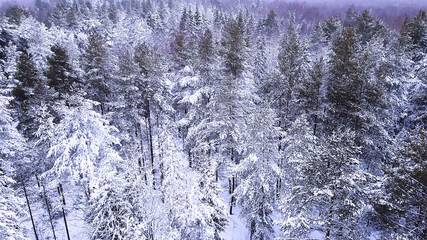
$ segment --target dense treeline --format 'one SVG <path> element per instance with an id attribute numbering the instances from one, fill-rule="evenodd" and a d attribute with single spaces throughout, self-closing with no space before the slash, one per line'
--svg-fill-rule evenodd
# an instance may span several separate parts
<path id="1" fill-rule="evenodd" d="M 309 34 L 303 33 L 294 12 L 283 17 L 270 10 L 265 16 L 262 4 L 242 5 L 223 11 L 216 1 L 202 4 L 156 0 L 64 1 L 53 5 L 37 0 L 33 12 L 17 7 L 8 8 L 0 17 L 0 223 L 0 239 L 52 239 L 84 232 L 79 238 L 103 239 L 225 239 L 230 216 L 238 214 L 245 221 L 249 239 L 300 238 L 319 237 L 325 239 L 427 239 L 427 133 L 427 11 L 421 10 L 413 19 L 406 19 L 397 33 L 366 10 L 348 9 L 344 18 L 334 17 L 318 22 Z M 68 223 L 80 217 L 79 228 Z"/>

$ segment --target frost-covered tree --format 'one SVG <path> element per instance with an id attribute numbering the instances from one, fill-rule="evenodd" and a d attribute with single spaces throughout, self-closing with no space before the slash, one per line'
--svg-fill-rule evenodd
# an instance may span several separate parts
<path id="1" fill-rule="evenodd" d="M 313 67 L 309 70 L 308 75 L 302 82 L 298 89 L 299 100 L 299 104 L 300 108 L 306 112 L 309 119 L 313 126 L 313 133 L 314 135 L 318 134 L 319 126 L 323 118 L 322 109 L 323 98 L 322 87 L 325 81 L 326 73 L 326 67 L 323 58 L 320 58 L 318 61 L 314 62 Z"/>
<path id="2" fill-rule="evenodd" d="M 347 28 L 335 42 L 333 48 L 333 54 L 329 63 L 330 67 L 328 79 L 327 83 L 326 100 L 329 105 L 329 119 L 328 127 L 335 128 L 341 126 L 350 126 L 354 128 L 357 123 L 356 118 L 356 113 L 358 110 L 359 99 L 359 94 L 361 91 L 361 81 L 358 74 L 356 52 L 356 37 L 353 28 Z"/>
<path id="3" fill-rule="evenodd" d="M 10 176 L 11 176 L 14 166 L 18 165 L 19 157 L 18 152 L 24 150 L 24 142 L 21 136 L 13 125 L 13 121 L 9 107 L 11 86 L 8 86 L 6 79 L 2 72 L 0 72 L 0 222 L 0 237 L 3 239 L 24 239 L 22 226 L 20 226 L 20 218 L 23 213 L 23 200 L 18 196 L 18 192 L 13 189 L 14 181 Z"/>
<path id="4" fill-rule="evenodd" d="M 401 141 L 396 142 L 399 144 L 391 161 L 391 165 L 385 167 L 385 177 L 384 186 L 387 193 L 379 197 L 376 203 L 377 216 L 382 224 L 385 236 L 396 238 L 403 238 L 422 239 L 427 236 L 427 231 L 425 224 L 427 214 L 425 209 L 427 205 L 426 196 L 426 189 L 427 181 L 426 176 L 427 168 L 425 159 L 427 155 L 427 143 L 425 129 L 420 129 L 418 133 L 414 136 L 409 136 L 409 142 Z"/>
<path id="5" fill-rule="evenodd" d="M 19 123 L 18 127 L 23 133 L 26 138 L 35 138 L 34 133 L 37 129 L 37 127 L 34 123 L 35 121 L 33 113 L 31 112 L 31 108 L 36 107 L 32 104 L 34 104 L 34 99 L 41 96 L 37 96 L 38 93 L 36 89 L 41 82 L 40 75 L 34 63 L 29 56 L 25 52 L 20 56 L 17 67 L 17 71 L 14 77 L 18 82 L 18 84 L 12 92 L 19 112 Z"/>
<path id="6" fill-rule="evenodd" d="M 324 178 L 322 180 L 322 187 L 318 190 L 323 192 L 322 208 L 319 208 L 319 224 L 327 239 L 337 238 L 344 239 L 352 239 L 364 237 L 365 233 L 360 227 L 364 216 L 370 212 L 372 208 L 367 199 L 372 196 L 374 188 L 365 188 L 364 186 L 372 186 L 376 183 L 376 178 L 362 170 L 357 156 L 360 152 L 360 148 L 355 145 L 355 133 L 347 129 L 339 129 L 324 139 L 321 160 L 323 167 Z"/>
<path id="7" fill-rule="evenodd" d="M 113 146 L 119 143 L 118 139 L 112 135 L 116 128 L 112 127 L 100 114 L 94 111 L 93 107 L 96 103 L 84 99 L 78 95 L 74 95 L 67 98 L 68 105 L 60 105 L 55 110 L 60 119 L 59 123 L 55 123 L 55 117 L 50 117 L 39 129 L 37 133 L 41 141 L 49 142 L 50 147 L 46 157 L 52 162 L 51 168 L 43 174 L 44 176 L 62 180 L 69 179 L 75 184 L 82 186 L 84 190 L 84 196 L 88 199 L 90 199 L 92 179 L 96 178 L 97 168 L 103 164 L 110 162 L 118 161 L 121 159 L 116 152 Z"/>
<path id="8" fill-rule="evenodd" d="M 311 232 L 317 230 L 318 224 L 323 220 L 320 214 L 320 210 L 323 206 L 327 193 L 323 188 L 324 171 L 327 166 L 321 159 L 322 150 L 319 140 L 314 134 L 307 119 L 307 115 L 301 115 L 291 126 L 288 130 L 284 141 L 287 143 L 284 152 L 285 160 L 286 164 L 283 170 L 284 179 L 283 196 L 279 202 L 279 208 L 283 214 L 283 219 L 278 222 L 286 238 L 303 237 L 308 237 Z"/>
<path id="9" fill-rule="evenodd" d="M 75 74 L 69 61 L 69 56 L 66 50 L 58 45 L 51 46 L 52 55 L 47 58 L 49 67 L 45 75 L 49 79 L 48 85 L 55 90 L 58 95 L 57 98 L 60 99 L 64 99 L 65 95 L 70 94 L 74 91 L 75 85 L 77 81 Z"/>
<path id="10" fill-rule="evenodd" d="M 371 14 L 368 10 L 365 10 L 357 17 L 355 26 L 356 32 L 359 36 L 359 40 L 361 43 L 363 45 L 370 41 L 374 35 L 376 31 L 377 31 L 376 26 L 374 19 Z"/>
<path id="11" fill-rule="evenodd" d="M 306 77 L 307 73 L 309 60 L 305 43 L 300 38 L 298 32 L 298 26 L 295 20 L 295 15 L 290 13 L 289 20 L 289 24 L 286 32 L 281 42 L 278 57 L 278 68 L 280 72 L 279 81 L 272 85 L 278 84 L 282 87 L 278 88 L 272 87 L 271 94 L 273 99 L 275 99 L 275 105 L 278 110 L 279 116 L 281 123 L 281 127 L 285 128 L 289 127 L 290 122 L 297 116 L 298 111 L 298 107 L 296 104 L 298 87 Z"/>
<path id="12" fill-rule="evenodd" d="M 218 216 L 218 208 L 214 208 L 216 204 L 222 204 L 219 202 L 214 202 L 214 206 L 206 197 L 206 192 L 203 193 L 200 186 L 200 175 L 199 173 L 185 167 L 185 162 L 174 154 L 176 147 L 171 134 L 171 123 L 165 117 L 159 134 L 161 160 L 163 165 L 163 183 L 161 189 L 165 215 L 164 220 L 164 233 L 163 238 L 180 239 L 214 239 L 218 234 L 221 229 L 221 219 L 214 219 Z M 215 198 L 210 200 L 219 201 Z"/>
<path id="13" fill-rule="evenodd" d="M 138 195 L 139 193 L 133 184 L 132 180 L 134 180 L 131 175 L 111 169 L 103 168 L 102 174 L 97 181 L 97 186 L 94 191 L 89 202 L 90 206 L 87 215 L 87 220 L 93 228 L 91 239 L 128 239 L 136 237 L 140 220 L 138 214 L 140 213 L 138 203 Z M 119 166 L 121 164 L 114 163 Z"/>
<path id="14" fill-rule="evenodd" d="M 273 221 L 271 217 L 275 209 L 276 181 L 279 174 L 279 169 L 277 165 L 278 160 L 277 141 L 281 135 L 280 128 L 276 126 L 276 120 L 274 111 L 270 108 L 268 104 L 264 103 L 259 105 L 254 113 L 251 114 L 248 126 L 249 130 L 246 155 L 236 167 L 236 171 L 242 179 L 240 184 L 237 188 L 235 194 L 238 202 L 242 207 L 241 215 L 245 218 L 247 226 L 250 232 L 250 239 L 261 239 L 263 240 L 274 239 Z"/>
<path id="15" fill-rule="evenodd" d="M 246 58 L 249 51 L 245 41 L 246 30 L 242 24 L 242 17 L 240 14 L 237 19 L 231 19 L 227 24 L 222 33 L 220 53 L 220 60 L 222 61 L 220 81 L 218 86 L 215 87 L 212 99 L 208 107 L 213 114 L 211 126 L 209 130 L 214 132 L 216 136 L 214 145 L 223 158 L 221 164 L 232 166 L 240 160 L 239 155 L 243 153 L 245 147 L 242 142 L 246 135 L 247 115 L 253 107 L 253 102 L 257 98 L 254 94 L 254 80 L 251 73 L 251 69 Z M 237 186 L 237 180 L 233 173 L 229 181 L 229 192 L 232 194 Z M 231 196 L 230 213 L 231 215 L 234 202 L 234 196 Z"/>
<path id="16" fill-rule="evenodd" d="M 103 36 L 97 30 L 93 30 L 89 33 L 88 42 L 88 47 L 84 55 L 84 60 L 83 67 L 85 71 L 85 81 L 86 89 L 89 98 L 100 103 L 100 112 L 103 114 L 108 112 L 106 105 L 110 96 L 112 77 L 115 72 L 114 65 L 108 50 L 105 45 Z"/>

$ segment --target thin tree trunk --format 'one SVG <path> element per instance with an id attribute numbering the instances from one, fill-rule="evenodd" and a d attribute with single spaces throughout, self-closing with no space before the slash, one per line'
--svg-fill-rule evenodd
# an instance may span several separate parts
<path id="1" fill-rule="evenodd" d="M 314 124 L 313 131 L 313 135 L 316 136 L 317 124 L 317 115 L 315 115 L 314 118 Z"/>
<path id="2" fill-rule="evenodd" d="M 70 236 L 67 222 L 66 218 L 65 209 L 66 202 L 65 201 L 65 197 L 64 197 L 62 184 L 59 184 L 58 188 L 57 186 L 59 196 L 62 203 L 62 210 L 64 222 L 66 230 L 67 235 L 67 239 L 70 240 Z"/>
<path id="3" fill-rule="evenodd" d="M 44 197 L 48 213 L 51 226 L 54 239 L 55 240 L 56 240 L 56 235 L 53 222 L 52 215 L 51 213 L 49 201 L 48 201 L 46 192 L 45 187 L 44 183 L 43 185 L 42 183 L 43 193 Z"/>
<path id="4" fill-rule="evenodd" d="M 235 197 L 234 196 L 235 180 L 234 176 L 233 175 L 232 182 L 232 186 L 233 190 L 230 203 L 230 209 L 229 214 L 232 215 L 233 213 L 233 207 L 235 199 L 234 199 Z"/>
<path id="5" fill-rule="evenodd" d="M 164 174 L 164 169 L 163 160 L 162 160 L 165 154 L 164 150 L 165 149 L 161 147 L 161 144 L 165 144 L 165 143 L 158 140 L 159 157 L 160 167 L 159 171 L 160 173 L 160 185 L 163 186 Z M 162 126 L 160 122 L 159 121 L 159 115 L 156 115 L 156 120 L 157 126 L 160 130 L 162 127 Z"/>
<path id="6" fill-rule="evenodd" d="M 235 176 L 234 174 L 232 178 L 231 182 L 232 180 L 231 189 L 231 195 L 232 193 L 230 204 L 230 215 L 232 215 L 234 202 L 234 193 L 236 182 Z M 234 163 L 234 150 L 232 147 L 231 152 L 231 162 Z"/>
<path id="7" fill-rule="evenodd" d="M 191 155 L 191 151 L 192 150 L 188 149 L 188 155 L 189 163 L 189 167 L 192 168 L 192 166 L 193 168 L 192 163 L 193 165 Z"/>
<path id="8" fill-rule="evenodd" d="M 148 184 L 146 169 L 145 158 L 144 148 L 143 141 L 143 133 L 142 126 L 140 122 L 138 122 L 137 125 L 137 132 L 139 129 L 139 136 L 140 148 L 142 159 L 142 164 L 144 171 L 144 175 L 145 183 Z"/>
<path id="9" fill-rule="evenodd" d="M 138 157 L 138 162 L 140 173 L 143 177 L 145 181 L 146 185 L 147 183 L 147 178 L 145 168 L 145 159 L 143 147 L 142 132 L 142 131 L 141 127 L 139 123 L 135 123 L 135 135 L 136 139 L 139 149 L 140 153 Z"/>
<path id="10" fill-rule="evenodd" d="M 155 190 L 155 176 L 154 159 L 153 143 L 152 128 L 151 120 L 150 105 L 149 100 L 147 100 L 147 117 L 148 125 L 149 143 L 150 147 L 151 163 L 152 167 L 153 183 L 153 187 Z"/>
<path id="11" fill-rule="evenodd" d="M 100 105 L 101 111 L 101 115 L 104 115 L 104 105 L 102 102 Z"/>
<path id="12" fill-rule="evenodd" d="M 279 102 L 279 112 L 280 116 L 279 119 L 279 127 L 280 127 L 283 129 L 281 130 L 285 130 L 284 124 L 283 123 L 285 122 L 281 108 L 282 108 L 282 97 L 280 97 Z M 276 196 L 278 200 L 280 196 L 281 182 L 281 177 L 279 176 L 277 180 L 276 192 Z M 278 149 L 279 155 L 282 150 L 282 136 L 279 136 L 279 142 Z M 282 160 L 283 159 L 279 158 L 279 168 L 282 169 Z"/>
<path id="13" fill-rule="evenodd" d="M 34 233 L 35 235 L 36 240 L 40 239 L 38 237 L 38 236 L 35 225 L 34 219 L 32 213 L 31 206 L 30 208 L 30 203 L 28 197 L 28 196 L 25 185 L 23 180 L 21 181 L 23 188 L 27 204 L 29 211 L 32 224 Z"/>
<path id="14" fill-rule="evenodd" d="M 332 226 L 333 210 L 334 203 L 335 199 L 335 192 L 334 190 L 333 196 L 331 198 L 331 204 L 329 209 L 328 220 L 328 224 L 325 238 L 327 239 L 325 240 L 329 240 L 330 238 L 331 230 Z"/>

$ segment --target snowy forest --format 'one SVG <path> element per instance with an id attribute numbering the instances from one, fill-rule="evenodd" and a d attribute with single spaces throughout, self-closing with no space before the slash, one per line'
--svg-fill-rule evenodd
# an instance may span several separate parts
<path id="1" fill-rule="evenodd" d="M 37 239 L 74 239 L 223 240 L 323 239 L 327 240 L 386 239 L 427 240 L 427 13 L 423 7 L 405 18 L 395 20 L 368 8 L 350 7 L 334 15 L 324 16 L 321 9 L 306 11 L 302 3 L 283 3 L 275 8 L 265 1 L 177 0 L 36 0 L 33 6 L 8 6 L 1 9 L 0 20 L 0 240 Z"/>

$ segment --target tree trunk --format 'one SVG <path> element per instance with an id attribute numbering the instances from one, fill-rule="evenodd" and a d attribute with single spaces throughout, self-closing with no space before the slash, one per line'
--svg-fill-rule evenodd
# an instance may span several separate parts
<path id="1" fill-rule="evenodd" d="M 317 124 L 317 115 L 315 115 L 314 118 L 314 124 L 313 131 L 313 135 L 316 136 Z"/>
<path id="2" fill-rule="evenodd" d="M 193 165 L 191 156 L 191 152 L 189 148 L 188 151 L 188 155 L 189 163 L 189 167 L 192 168 L 193 166 L 191 165 Z"/>
<path id="3" fill-rule="evenodd" d="M 230 209 L 229 214 L 232 215 L 233 213 L 233 207 L 235 199 L 234 199 L 235 197 L 234 196 L 235 180 L 234 176 L 233 175 L 232 182 L 232 188 L 233 190 L 230 203 Z"/>
<path id="4" fill-rule="evenodd" d="M 151 163 L 152 167 L 153 183 L 153 187 L 155 190 L 155 174 L 154 159 L 153 142 L 152 129 L 151 118 L 150 107 L 150 103 L 148 99 L 147 101 L 147 119 L 148 125 L 149 143 L 150 147 Z"/>
<path id="5" fill-rule="evenodd" d="M 23 188 L 27 204 L 29 211 L 32 224 L 34 233 L 35 235 L 36 240 L 38 240 L 38 236 L 35 225 L 34 219 L 32 213 L 31 206 L 30 208 L 30 203 L 28 197 L 28 196 L 25 185 L 23 180 L 21 181 Z"/>
<path id="6" fill-rule="evenodd" d="M 67 239 L 70 240 L 70 236 L 67 222 L 66 218 L 65 209 L 66 202 L 65 201 L 65 197 L 64 197 L 62 184 L 59 184 L 59 186 L 57 188 L 60 200 L 62 203 L 62 210 L 64 222 L 66 230 L 67 235 Z"/>
<path id="7" fill-rule="evenodd" d="M 232 213 L 234 202 L 234 192 L 236 184 L 235 174 L 234 176 L 233 174 L 232 178 L 231 183 L 232 181 L 231 188 L 231 195 L 232 193 L 230 204 L 230 215 L 232 215 Z M 231 162 L 234 163 L 234 150 L 232 147 L 231 152 Z"/>
<path id="8" fill-rule="evenodd" d="M 104 104 L 102 103 L 100 103 L 101 113 L 101 115 L 104 115 L 105 109 L 104 108 Z"/>
<path id="9" fill-rule="evenodd" d="M 334 190 L 333 196 L 331 198 L 331 204 L 329 210 L 328 219 L 328 223 L 325 239 L 328 240 L 330 239 L 331 230 L 332 226 L 333 210 L 334 203 L 335 199 L 335 192 Z"/>
<path id="10" fill-rule="evenodd" d="M 46 185 L 42 184 L 44 198 L 45 200 L 46 206 L 48 213 L 51 226 L 54 239 L 55 240 L 56 240 L 56 235 L 53 222 L 52 215 L 51 213 L 49 201 L 48 201 L 46 192 L 45 187 L 45 186 Z"/>
<path id="11" fill-rule="evenodd" d="M 146 170 L 145 157 L 143 145 L 142 126 L 139 122 L 137 125 L 139 130 L 139 135 L 140 145 L 142 157 L 142 163 L 144 171 L 144 178 L 147 185 L 148 183 Z"/>
<path id="12" fill-rule="evenodd" d="M 138 163 L 140 171 L 140 173 L 143 177 L 145 181 L 146 185 L 147 183 L 147 177 L 145 169 L 145 159 L 143 146 L 142 133 L 141 125 L 139 123 L 135 123 L 135 136 L 136 140 L 139 144 L 138 145 L 140 153 L 138 159 Z"/>

